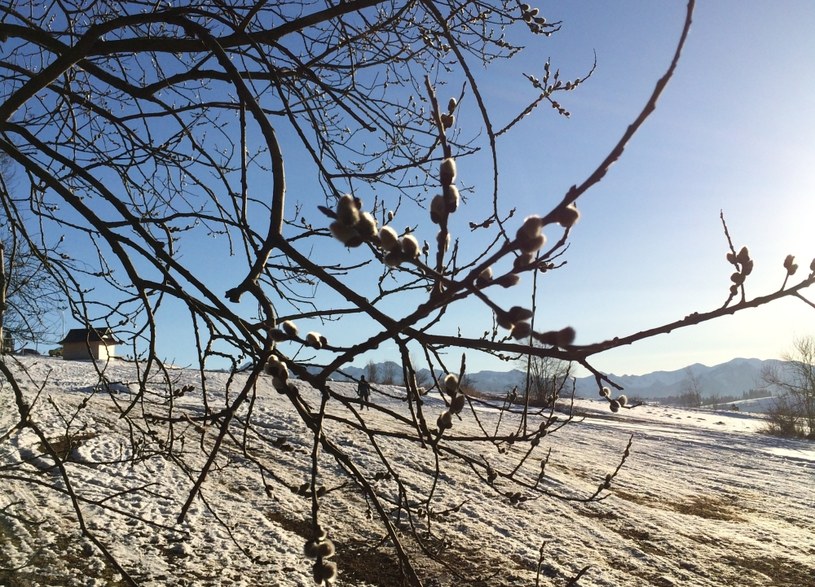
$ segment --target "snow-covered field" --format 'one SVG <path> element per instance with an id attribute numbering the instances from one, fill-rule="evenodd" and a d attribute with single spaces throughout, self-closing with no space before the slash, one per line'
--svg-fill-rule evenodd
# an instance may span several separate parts
<path id="1" fill-rule="evenodd" d="M 442 457 L 440 478 L 431 501 L 434 561 L 405 541 L 427 586 L 499 586 L 563 585 L 588 565 L 577 586 L 815 586 L 815 445 L 803 441 L 781 440 L 761 434 L 762 420 L 758 414 L 692 411 L 648 405 L 612 414 L 599 402 L 579 400 L 574 411 L 583 417 L 543 439 L 519 475 L 537 476 L 541 460 L 551 448 L 545 479 L 546 490 L 570 499 L 589 496 L 617 466 L 631 436 L 630 454 L 606 498 L 593 504 L 552 497 L 512 501 L 477 478 L 472 469 L 454 458 Z M 31 380 L 22 379 L 29 402 L 38 395 L 32 417 L 53 444 L 69 454 L 65 465 L 87 527 L 141 586 L 223 585 L 238 586 L 313 585 L 310 561 L 301 554 L 310 530 L 311 499 L 290 490 L 309 480 L 313 437 L 286 400 L 264 378 L 252 406 L 252 428 L 229 440 L 182 524 L 175 521 L 206 457 L 199 447 L 208 446 L 215 433 L 189 421 L 177 424 L 173 450 L 183 461 L 151 454 L 151 444 L 119 417 L 114 400 L 124 405 L 136 390 L 134 366 L 118 361 L 104 367 L 113 395 L 95 391 L 99 378 L 92 364 L 25 357 Z M 122 585 L 122 579 L 82 534 L 64 483 L 31 427 L 7 434 L 18 414 L 10 386 L 0 386 L 0 585 Z M 322 456 L 319 483 L 327 492 L 320 498 L 321 517 L 337 547 L 338 585 L 399 585 L 396 559 L 377 515 L 369 516 L 363 494 L 328 456 Z M 434 460 L 432 452 L 402 439 L 379 435 L 377 444 L 409 489 L 429 493 Z M 324 429 L 371 478 L 383 468 L 366 437 L 335 420 L 326 422 Z M 381 408 L 406 414 L 406 402 L 374 391 L 375 408 L 364 414 L 369 428 L 383 432 L 399 427 Z M 193 413 L 201 405 L 196 371 L 173 371 L 177 387 L 195 386 L 175 401 L 175 411 Z M 505 454 L 472 448 L 501 471 L 530 447 L 516 444 Z M 207 372 L 208 401 L 223 406 L 228 374 Z M 468 407 L 449 434 L 462 437 L 480 432 Z M 487 431 L 495 427 L 500 411 L 481 406 L 476 413 Z M 434 416 L 442 411 L 441 398 L 428 396 L 423 409 Z M 396 491 L 390 479 L 374 482 L 381 495 Z M 345 408 L 331 400 L 327 409 L 336 416 L 351 417 Z M 351 384 L 333 383 L 333 391 L 353 397 Z M 155 422 L 151 438 L 160 445 L 166 430 Z M 518 416 L 502 415 L 502 425 L 514 426 Z M 317 406 L 320 395 L 307 389 L 303 394 Z M 399 388 L 381 387 L 389 396 L 403 395 Z M 134 438 L 138 460 L 132 463 Z"/>

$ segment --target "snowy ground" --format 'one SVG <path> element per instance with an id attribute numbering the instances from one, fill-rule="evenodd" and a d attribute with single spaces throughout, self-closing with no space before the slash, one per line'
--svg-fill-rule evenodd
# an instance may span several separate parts
<path id="1" fill-rule="evenodd" d="M 541 458 L 552 448 L 545 479 L 549 490 L 574 499 L 590 494 L 617 465 L 631 435 L 632 451 L 605 500 L 588 504 L 548 496 L 514 503 L 475 478 L 472 470 L 454 459 L 441 459 L 442 472 L 432 505 L 438 563 L 413 551 L 425 585 L 535 586 L 542 542 L 541 585 L 562 585 L 588 565 L 577 586 L 815 586 L 815 445 L 802 441 L 781 440 L 763 435 L 761 415 L 645 406 L 612 414 L 599 402 L 579 400 L 574 408 L 583 418 L 546 437 L 522 473 L 536 476 Z M 264 586 L 313 585 L 310 563 L 301 553 L 310 529 L 311 500 L 288 489 L 308 481 L 312 438 L 282 395 L 260 385 L 254 405 L 247 457 L 232 443 L 226 448 L 183 524 L 175 520 L 198 472 L 144 450 L 138 463 L 130 463 L 132 430 L 117 415 L 110 395 L 93 392 L 100 380 L 92 364 L 41 358 L 22 358 L 33 377 L 24 390 L 29 401 L 39 392 L 33 416 L 51 441 L 70 454 L 65 465 L 88 527 L 141 586 L 197 585 Z M 6 382 L 0 388 L 0 585 L 119 585 L 122 580 L 80 531 L 62 480 L 30 427 L 6 436 L 18 412 Z M 321 499 L 321 514 L 337 547 L 338 585 L 398 585 L 396 558 L 375 515 L 369 518 L 361 491 L 340 474 L 336 464 L 324 458 L 320 482 L 328 491 Z M 382 438 L 379 444 L 407 486 L 425 492 L 433 454 L 403 440 Z M 325 429 L 370 476 L 382 468 L 365 437 L 332 421 Z M 136 376 L 132 366 L 114 361 L 104 372 L 119 403 L 132 396 Z M 200 468 L 201 430 L 188 423 L 173 450 Z M 365 414 L 371 429 L 396 430 L 394 421 L 375 409 Z M 466 409 L 451 435 L 477 434 L 474 415 Z M 217 390 L 226 388 L 227 374 L 206 373 L 212 403 L 219 401 Z M 406 413 L 406 403 L 374 392 L 376 407 Z M 194 411 L 201 404 L 196 390 L 176 399 L 176 409 Z M 495 425 L 500 412 L 482 407 L 477 415 L 487 429 Z M 178 386 L 197 385 L 195 371 L 175 371 Z M 441 413 L 441 399 L 428 396 L 424 408 L 430 413 Z M 499 469 L 507 455 L 483 454 Z M 350 384 L 334 383 L 335 392 L 354 395 Z M 386 478 L 376 486 L 383 495 L 392 490 Z M 252 460 L 269 464 L 263 477 Z M 528 450 L 515 444 L 509 457 Z M 304 392 L 318 405 L 317 393 Z M 398 397 L 398 388 L 381 388 Z M 72 421 L 73 409 L 86 403 Z M 214 432 L 204 431 L 205 445 Z"/>

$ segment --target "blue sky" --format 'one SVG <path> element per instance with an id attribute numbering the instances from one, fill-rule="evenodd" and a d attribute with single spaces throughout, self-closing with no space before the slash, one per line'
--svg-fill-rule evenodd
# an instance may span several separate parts
<path id="1" fill-rule="evenodd" d="M 537 326 L 542 330 L 573 325 L 581 345 L 671 322 L 691 312 L 718 308 L 726 298 L 731 270 L 718 213 L 724 211 L 736 246 L 749 245 L 757 268 L 748 283 L 748 294 L 766 294 L 778 288 L 783 280 L 782 261 L 787 254 L 796 254 L 803 269 L 815 255 L 815 237 L 811 228 L 815 187 L 815 40 L 815 4 L 808 2 L 717 1 L 699 3 L 681 64 L 654 113 L 603 182 L 580 198 L 581 220 L 573 231 L 565 267 L 541 278 Z M 570 186 L 588 177 L 637 115 L 671 59 L 683 22 L 685 3 L 643 0 L 613 3 L 580 1 L 547 3 L 542 9 L 548 20 L 563 20 L 562 30 L 550 38 L 538 38 L 517 58 L 476 74 L 498 127 L 536 96 L 521 74 L 541 75 L 548 57 L 567 80 L 586 74 L 597 56 L 597 70 L 583 86 L 559 98 L 572 115 L 568 120 L 541 106 L 499 144 L 502 211 L 517 208 L 516 219 L 548 212 Z M 594 360 L 595 367 L 618 374 L 677 369 L 696 362 L 714 364 L 736 357 L 774 358 L 790 347 L 794 337 L 815 333 L 815 313 L 798 300 L 785 301 L 601 355 Z M 490 207 L 491 178 L 486 162 L 477 156 L 458 160 L 460 182 L 476 189 L 452 220 L 452 229 L 468 243 L 467 222 L 484 220 Z M 243 270 L 203 239 L 182 247 L 182 255 L 224 291 L 235 284 Z M 294 145 L 284 142 L 290 205 L 302 203 L 316 222 L 314 172 Z M 183 313 L 169 311 L 160 322 L 159 353 L 178 363 L 192 362 L 192 340 Z M 447 330 L 477 336 L 483 332 L 486 322 L 473 320 L 473 307 L 467 304 L 449 309 Z M 301 324 L 302 329 L 318 328 L 339 345 L 366 331 L 363 323 L 340 326 Z M 457 123 L 465 136 L 481 133 L 471 94 L 462 101 Z M 338 243 L 323 241 L 315 253 L 346 262 L 358 260 Z M 505 369 L 511 366 L 487 357 L 468 356 L 470 369 Z M 461 87 L 461 79 L 450 77 L 438 91 L 442 103 Z M 394 346 L 383 346 L 360 361 L 397 359 Z M 397 219 L 399 227 L 425 217 L 426 212 L 403 211 Z M 525 301 L 526 284 L 505 298 L 507 305 Z M 425 221 L 417 236 L 432 242 L 436 230 Z M 421 298 L 408 296 L 396 313 L 421 302 Z M 362 274 L 358 287 L 371 286 Z"/>
<path id="2" fill-rule="evenodd" d="M 796 254 L 804 268 L 815 255 L 815 237 L 811 227 L 815 189 L 815 44 L 811 32 L 815 26 L 815 4 L 807 2 L 705 2 L 698 5 L 693 28 L 679 68 L 655 112 L 604 181 L 580 199 L 581 220 L 573 232 L 567 267 L 542 279 L 538 323 L 552 327 L 575 326 L 580 344 L 592 342 L 673 321 L 692 311 L 718 308 L 726 298 L 730 272 L 719 214 L 723 210 L 736 245 L 749 245 L 757 265 L 747 293 L 762 294 L 778 289 L 783 278 L 782 261 L 787 254 Z M 561 100 L 573 115 L 566 121 L 547 108 L 535 112 L 501 147 L 501 172 L 505 209 L 516 205 L 520 216 L 546 212 L 572 184 L 583 180 L 599 163 L 639 111 L 670 60 L 682 23 L 684 4 L 659 2 L 573 2 L 546 4 L 546 17 L 564 21 L 562 32 L 523 53 L 518 63 L 504 64 L 494 81 L 483 84 L 495 109 L 521 105 L 517 71 L 539 73 L 546 56 L 570 79 L 588 70 L 597 54 L 597 70 L 587 83 Z M 798 300 L 784 301 L 596 357 L 595 366 L 618 374 L 677 369 L 695 362 L 714 364 L 737 356 L 772 358 L 789 348 L 794 337 L 815 333 L 815 313 Z M 489 178 L 479 178 L 466 160 L 459 163 L 461 178 L 489 189 Z M 503 368 L 478 359 L 473 368 Z M 459 320 L 466 323 L 466 308 Z"/>

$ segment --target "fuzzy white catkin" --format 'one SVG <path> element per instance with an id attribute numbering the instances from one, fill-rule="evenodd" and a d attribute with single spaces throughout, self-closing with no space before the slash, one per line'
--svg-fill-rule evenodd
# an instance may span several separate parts
<path id="1" fill-rule="evenodd" d="M 395 230 L 388 226 L 386 226 L 381 228 L 379 236 L 382 247 L 385 251 L 392 251 L 400 245 L 398 236 Z"/>
<path id="2" fill-rule="evenodd" d="M 451 393 L 455 392 L 458 388 L 459 382 L 457 376 L 451 373 L 446 375 L 444 381 L 444 385 L 446 390 Z"/>
<path id="3" fill-rule="evenodd" d="M 450 411 L 455 414 L 460 413 L 464 406 L 466 401 L 466 396 L 460 393 L 451 400 Z"/>
<path id="4" fill-rule="evenodd" d="M 491 266 L 489 266 L 480 272 L 480 273 L 477 277 L 477 285 L 481 286 L 489 284 L 492 280 L 493 276 L 493 270 Z"/>
<path id="5" fill-rule="evenodd" d="M 449 247 L 451 238 L 449 232 L 443 231 L 440 230 L 437 234 L 437 241 L 439 248 L 442 252 L 446 252 Z"/>
<path id="6" fill-rule="evenodd" d="M 394 250 L 387 253 L 384 258 L 384 262 L 390 267 L 396 267 L 400 265 L 403 260 L 402 254 L 400 250 Z"/>
<path id="7" fill-rule="evenodd" d="M 530 240 L 539 235 L 542 227 L 542 220 L 540 216 L 534 215 L 526 217 L 522 225 L 518 230 L 516 235 L 519 240 Z"/>
<path id="8" fill-rule="evenodd" d="M 442 186 L 447 186 L 452 184 L 455 180 L 457 172 L 455 160 L 451 157 L 443 160 L 440 166 L 440 172 L 439 179 Z"/>
<path id="9" fill-rule="evenodd" d="M 559 224 L 565 228 L 571 228 L 579 220 L 580 214 L 576 207 L 575 207 L 573 203 L 562 208 L 559 212 L 557 220 Z"/>
<path id="10" fill-rule="evenodd" d="M 446 206 L 444 198 L 440 195 L 435 195 L 431 201 L 430 210 L 430 217 L 432 222 L 436 224 L 440 223 L 446 211 Z"/>
<path id="11" fill-rule="evenodd" d="M 444 199 L 445 203 L 448 213 L 454 213 L 457 209 L 459 205 L 460 200 L 460 196 L 458 188 L 452 184 L 444 187 Z"/>
<path id="12" fill-rule="evenodd" d="M 282 329 L 291 337 L 296 337 L 298 334 L 298 328 L 295 323 L 289 320 L 285 320 L 281 325 Z"/>
<path id="13" fill-rule="evenodd" d="M 335 547 L 332 541 L 328 539 L 325 539 L 317 544 L 317 549 L 318 555 L 324 558 L 331 558 L 335 553 Z"/>
<path id="14" fill-rule="evenodd" d="M 359 221 L 360 215 L 353 196 L 346 194 L 340 198 L 337 207 L 337 216 L 339 221 L 348 226 L 354 226 Z"/>
<path id="15" fill-rule="evenodd" d="M 344 223 L 338 220 L 331 223 L 329 227 L 334 237 L 344 244 L 348 244 L 353 239 L 358 236 L 358 234 L 354 227 Z"/>
<path id="16" fill-rule="evenodd" d="M 322 347 L 322 343 L 321 342 L 319 333 L 313 331 L 308 333 L 305 338 L 305 341 L 307 345 L 318 349 Z"/>
<path id="17" fill-rule="evenodd" d="M 520 248 L 523 252 L 530 253 L 534 253 L 541 249 L 546 242 L 546 238 L 544 234 L 540 234 L 530 239 L 519 239 L 519 244 Z"/>
<path id="18" fill-rule="evenodd" d="M 357 223 L 356 228 L 357 232 L 364 238 L 371 238 L 376 234 L 377 228 L 377 224 L 375 218 L 369 212 L 365 212 L 360 215 L 359 223 Z"/>
<path id="19" fill-rule="evenodd" d="M 402 238 L 401 242 L 401 246 L 403 254 L 409 259 L 415 259 L 419 257 L 420 251 L 419 243 L 415 237 L 411 235 L 407 235 Z"/>

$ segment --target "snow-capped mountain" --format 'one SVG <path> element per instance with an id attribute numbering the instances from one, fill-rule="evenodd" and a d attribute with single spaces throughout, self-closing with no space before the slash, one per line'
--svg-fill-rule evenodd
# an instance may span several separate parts
<path id="1" fill-rule="evenodd" d="M 762 386 L 761 372 L 765 369 L 783 364 L 783 360 L 770 360 L 737 358 L 721 364 L 709 366 L 698 363 L 672 371 L 658 371 L 641 375 L 623 375 L 609 374 L 612 380 L 623 387 L 629 396 L 643 398 L 662 398 L 681 395 L 693 388 L 694 380 L 698 392 L 704 396 L 740 396 L 744 393 Z M 479 391 L 497 394 L 502 394 L 516 387 L 523 387 L 526 373 L 517 369 L 506 371 L 483 370 L 466 374 L 468 384 Z M 578 396 L 590 397 L 596 394 L 596 385 L 594 377 L 581 377 L 576 380 L 576 391 Z M 376 370 L 380 375 L 388 371 L 394 374 L 394 384 L 402 384 L 401 366 L 393 362 L 376 363 Z M 357 378 L 366 372 L 366 368 L 348 367 L 342 372 L 350 377 Z M 419 371 L 419 378 L 429 379 L 429 371 L 425 369 Z"/>

